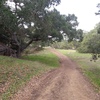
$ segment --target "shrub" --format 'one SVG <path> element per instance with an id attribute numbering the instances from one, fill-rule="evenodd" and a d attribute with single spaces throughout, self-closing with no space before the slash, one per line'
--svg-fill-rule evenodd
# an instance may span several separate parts
<path id="1" fill-rule="evenodd" d="M 54 42 L 52 45 L 52 47 L 59 49 L 75 49 L 79 47 L 80 43 L 81 42 L 74 41 L 70 42 L 64 41 L 60 42 Z"/>
<path id="2" fill-rule="evenodd" d="M 86 36 L 81 44 L 81 45 L 77 50 L 80 52 L 89 53 L 100 54 L 100 34 L 98 34 L 92 35 L 90 34 Z"/>

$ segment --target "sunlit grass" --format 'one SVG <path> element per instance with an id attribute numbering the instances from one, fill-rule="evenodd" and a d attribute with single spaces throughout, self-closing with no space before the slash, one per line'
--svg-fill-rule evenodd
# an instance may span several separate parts
<path id="1" fill-rule="evenodd" d="M 73 50 L 59 50 L 59 51 L 72 59 L 76 62 L 77 62 L 77 63 L 80 67 L 85 75 L 89 78 L 94 85 L 100 90 L 100 59 L 98 59 L 95 63 L 94 61 L 90 61 L 91 57 L 91 54 L 79 53 L 77 51 Z"/>
<path id="2" fill-rule="evenodd" d="M 35 54 L 31 54 L 26 56 L 23 56 L 22 58 L 33 61 L 37 61 L 45 64 L 49 66 L 56 67 L 58 67 L 59 66 L 58 57 L 53 54 L 50 52 L 46 50 L 42 50 L 41 52 Z"/>

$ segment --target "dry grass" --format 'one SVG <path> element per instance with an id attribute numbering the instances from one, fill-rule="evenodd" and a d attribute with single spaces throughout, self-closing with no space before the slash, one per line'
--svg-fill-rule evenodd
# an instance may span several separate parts
<path id="1" fill-rule="evenodd" d="M 10 100 L 11 98 L 18 90 L 19 89 L 27 83 L 33 76 L 40 75 L 40 74 L 57 67 L 59 66 L 58 58 L 54 55 L 53 54 L 48 52 L 49 51 L 42 51 L 34 55 L 31 55 L 24 57 L 29 60 L 21 59 L 12 58 L 8 57 L 0 56 L 0 100 Z M 52 62 L 53 60 L 53 64 Z"/>
<path id="2" fill-rule="evenodd" d="M 61 52 L 67 56 L 68 56 L 79 64 L 81 69 L 82 69 L 83 73 L 87 76 L 95 87 L 97 87 L 98 90 L 100 90 L 100 59 L 98 59 L 95 63 L 94 61 L 90 61 L 91 55 L 92 54 L 79 53 L 74 50 L 58 50 Z"/>

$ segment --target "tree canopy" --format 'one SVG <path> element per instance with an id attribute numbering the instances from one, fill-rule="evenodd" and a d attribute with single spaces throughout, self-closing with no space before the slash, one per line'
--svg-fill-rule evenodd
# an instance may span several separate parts
<path id="1" fill-rule="evenodd" d="M 73 14 L 66 15 L 62 15 L 55 9 L 51 11 L 48 9 L 52 6 L 55 6 L 59 4 L 60 2 L 60 0 L 1 0 L 0 3 L 0 42 L 4 44 L 10 48 L 17 51 L 16 52 L 17 56 L 20 56 L 20 53 L 26 48 L 34 41 L 40 41 L 38 40 L 45 41 L 45 43 L 48 39 L 48 35 L 52 35 L 52 38 L 54 38 L 59 41 L 62 39 L 62 34 L 66 34 L 68 37 L 70 42 L 75 37 L 76 33 L 76 28 L 78 24 L 77 19 L 77 17 Z"/>
<path id="2" fill-rule="evenodd" d="M 97 15 L 100 15 L 100 3 L 98 3 L 97 6 L 98 10 L 99 8 L 98 12 L 94 13 Z"/>

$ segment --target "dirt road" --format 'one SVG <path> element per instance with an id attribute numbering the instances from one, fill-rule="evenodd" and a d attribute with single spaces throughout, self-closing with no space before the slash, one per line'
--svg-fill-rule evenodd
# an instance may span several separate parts
<path id="1" fill-rule="evenodd" d="M 33 78 L 27 85 L 24 89 L 19 91 L 15 96 L 13 100 L 100 100 L 100 95 L 97 94 L 92 86 L 88 81 L 82 74 L 78 69 L 77 65 L 68 58 L 62 54 L 53 49 L 50 49 L 50 51 L 57 55 L 59 57 L 61 65 L 58 69 L 53 70 L 45 74 L 38 78 Z"/>

